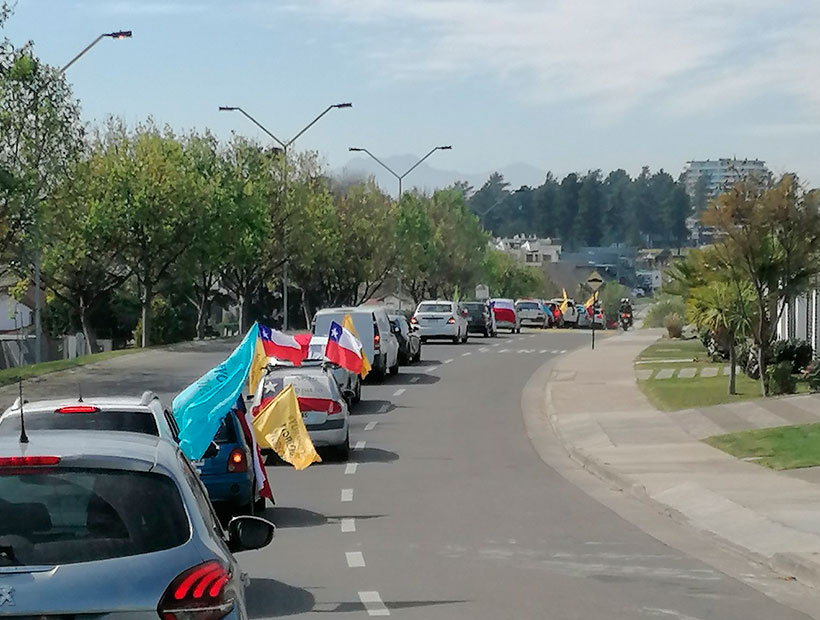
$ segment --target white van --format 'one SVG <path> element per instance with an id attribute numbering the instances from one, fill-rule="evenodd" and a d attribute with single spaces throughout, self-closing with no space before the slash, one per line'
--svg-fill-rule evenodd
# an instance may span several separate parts
<path id="1" fill-rule="evenodd" d="M 381 306 L 360 306 L 356 307 L 327 308 L 319 310 L 314 317 L 312 327 L 312 334 L 319 336 L 328 336 L 330 328 L 330 323 L 334 321 L 341 325 L 346 314 L 350 314 L 355 328 L 364 350 L 372 367 L 372 373 L 376 379 L 383 379 L 387 373 L 394 374 L 398 373 L 399 365 L 399 346 L 397 338 L 392 332 L 387 310 Z"/>

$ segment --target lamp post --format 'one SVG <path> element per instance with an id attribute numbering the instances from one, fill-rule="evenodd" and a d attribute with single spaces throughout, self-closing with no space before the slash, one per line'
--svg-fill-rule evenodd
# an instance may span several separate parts
<path id="1" fill-rule="evenodd" d="M 402 193 L 402 180 L 435 152 L 439 150 L 452 150 L 452 146 L 447 145 L 445 146 L 437 146 L 432 149 L 405 172 L 402 174 L 397 173 L 365 148 L 353 147 L 349 147 L 349 151 L 354 152 L 364 152 L 396 178 L 398 181 L 398 199 L 401 199 Z"/>
<path id="2" fill-rule="evenodd" d="M 288 153 L 289 149 L 299 137 L 300 137 L 323 117 L 333 109 L 339 109 L 352 108 L 353 104 L 349 102 L 330 105 L 295 135 L 290 140 L 284 141 L 280 139 L 271 132 L 252 116 L 242 108 L 237 106 L 219 106 L 219 111 L 228 112 L 239 112 L 243 115 L 273 140 L 282 147 L 285 165 L 285 198 L 287 203 L 289 190 L 287 166 L 288 162 Z M 288 263 L 286 258 L 283 268 L 283 330 L 287 332 L 288 326 Z"/>
<path id="3" fill-rule="evenodd" d="M 38 363 L 42 361 L 42 332 L 41 309 L 42 304 L 41 295 L 41 253 L 39 247 L 35 250 L 34 265 L 35 307 L 34 312 L 35 334 L 35 362 Z M 132 31 L 118 31 L 101 34 L 89 44 L 58 71 L 58 75 L 63 75 L 67 69 L 71 66 L 104 38 L 121 39 L 132 38 Z"/>

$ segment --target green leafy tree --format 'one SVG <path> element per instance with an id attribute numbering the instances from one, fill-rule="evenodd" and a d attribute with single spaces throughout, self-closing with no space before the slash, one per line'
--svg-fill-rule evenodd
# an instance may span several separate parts
<path id="1" fill-rule="evenodd" d="M 547 294 L 546 280 L 543 271 L 535 267 L 520 264 L 511 256 L 503 252 L 495 250 L 491 250 L 486 253 L 483 264 L 484 280 L 493 296 L 517 299 L 524 297 L 541 297 Z"/>
<path id="2" fill-rule="evenodd" d="M 578 197 L 578 211 L 575 218 L 573 238 L 580 244 L 588 246 L 598 246 L 602 239 L 602 222 L 604 210 L 601 176 L 600 170 L 590 172 L 582 179 Z"/>
<path id="3" fill-rule="evenodd" d="M 669 194 L 664 204 L 664 222 L 669 240 L 673 243 L 680 247 L 684 244 L 689 235 L 689 231 L 687 227 L 686 221 L 691 212 L 690 201 L 689 197 L 684 188 L 681 184 L 676 184 Z"/>

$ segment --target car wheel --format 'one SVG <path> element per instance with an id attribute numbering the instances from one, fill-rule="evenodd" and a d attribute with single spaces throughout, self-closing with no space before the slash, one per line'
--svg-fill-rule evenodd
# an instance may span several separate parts
<path id="1" fill-rule="evenodd" d="M 263 513 L 266 508 L 266 498 L 260 496 L 254 503 L 254 513 L 258 515 Z"/>
<path id="2" fill-rule="evenodd" d="M 359 378 L 356 385 L 355 393 L 353 399 L 354 403 L 359 403 L 361 400 L 361 388 L 362 390 L 361 382 L 361 378 Z"/>
<path id="3" fill-rule="evenodd" d="M 334 446 L 334 454 L 337 460 L 341 462 L 346 462 L 349 460 L 350 452 L 350 444 L 349 431 L 344 442 L 338 446 Z"/>
<path id="4" fill-rule="evenodd" d="M 490 331 L 486 328 L 484 328 L 483 333 L 483 334 L 485 338 L 490 337 Z"/>
<path id="5" fill-rule="evenodd" d="M 420 346 L 414 358 L 414 362 L 418 364 L 421 360 L 421 348 Z"/>
<path id="6" fill-rule="evenodd" d="M 399 364 L 397 359 L 397 364 L 389 368 L 389 373 L 394 376 L 398 374 L 399 370 Z"/>
<path id="7" fill-rule="evenodd" d="M 452 336 L 452 341 L 454 344 L 458 344 L 460 341 L 460 340 L 459 336 L 454 336 L 453 338 Z"/>

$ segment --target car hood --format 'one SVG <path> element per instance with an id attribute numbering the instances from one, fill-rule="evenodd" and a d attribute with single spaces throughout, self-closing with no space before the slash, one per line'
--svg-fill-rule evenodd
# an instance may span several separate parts
<path id="1" fill-rule="evenodd" d="M 156 612 L 160 599 L 173 579 L 185 570 L 204 561 L 198 545 L 192 540 L 180 547 L 148 554 L 90 562 L 44 567 L 0 567 L 0 615 L 11 610 L 16 615 L 31 616 L 60 614 L 75 614 L 115 612 Z"/>

